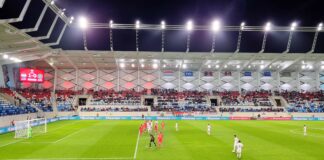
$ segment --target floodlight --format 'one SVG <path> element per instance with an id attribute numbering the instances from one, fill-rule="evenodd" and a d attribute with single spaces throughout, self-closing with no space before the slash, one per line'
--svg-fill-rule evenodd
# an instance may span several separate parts
<path id="1" fill-rule="evenodd" d="M 264 65 L 260 65 L 260 69 L 264 69 L 265 66 Z"/>
<path id="2" fill-rule="evenodd" d="M 4 54 L 3 57 L 4 59 L 8 59 L 10 57 L 6 54 Z"/>
<path id="3" fill-rule="evenodd" d="M 323 23 L 320 23 L 317 28 L 317 31 L 321 31 L 323 28 Z"/>
<path id="4" fill-rule="evenodd" d="M 219 68 L 219 65 L 214 66 L 217 68 Z"/>
<path id="5" fill-rule="evenodd" d="M 301 68 L 304 69 L 307 67 L 304 65 L 302 65 Z"/>
<path id="6" fill-rule="evenodd" d="M 321 67 L 322 71 L 324 68 L 323 64 Z"/>
<path id="7" fill-rule="evenodd" d="M 133 69 L 135 66 L 135 64 L 130 65 L 132 66 Z"/>
<path id="8" fill-rule="evenodd" d="M 239 69 L 240 67 L 240 65 L 237 65 L 236 68 Z"/>
<path id="9" fill-rule="evenodd" d="M 158 64 L 154 63 L 153 66 L 154 69 L 157 69 L 158 68 Z"/>
<path id="10" fill-rule="evenodd" d="M 141 21 L 137 20 L 135 26 L 136 29 L 139 29 L 140 27 L 140 22 Z"/>
<path id="11" fill-rule="evenodd" d="M 214 20 L 212 23 L 212 31 L 217 32 L 220 30 L 220 21 L 218 20 Z"/>
<path id="12" fill-rule="evenodd" d="M 123 64 L 122 62 L 120 65 L 121 68 L 124 68 L 125 66 L 124 62 Z"/>
<path id="13" fill-rule="evenodd" d="M 70 24 L 73 23 L 74 18 L 73 15 L 70 19 L 70 23 L 69 21 Z"/>
<path id="14" fill-rule="evenodd" d="M 167 66 L 164 64 L 163 67 L 164 68 Z"/>
<path id="15" fill-rule="evenodd" d="M 10 57 L 9 60 L 14 60 L 15 58 L 14 57 Z"/>
<path id="16" fill-rule="evenodd" d="M 165 21 L 161 21 L 161 28 L 163 31 L 166 27 Z"/>
<path id="17" fill-rule="evenodd" d="M 250 64 L 248 67 L 249 68 L 251 68 Z"/>
<path id="18" fill-rule="evenodd" d="M 114 27 L 113 20 L 110 20 L 109 23 L 110 28 L 113 28 Z"/>
<path id="19" fill-rule="evenodd" d="M 208 65 L 208 68 L 211 68 L 211 65 Z"/>
<path id="20" fill-rule="evenodd" d="M 193 29 L 193 22 L 191 20 L 187 22 L 187 24 L 186 28 L 189 32 L 190 31 Z"/>
<path id="21" fill-rule="evenodd" d="M 313 66 L 311 65 L 309 65 L 309 69 L 313 69 Z"/>
<path id="22" fill-rule="evenodd" d="M 242 22 L 240 26 L 242 31 L 243 29 L 244 31 L 245 23 L 245 22 Z"/>
<path id="23" fill-rule="evenodd" d="M 264 30 L 266 31 L 270 31 L 271 29 L 271 23 L 269 22 L 267 22 L 265 27 Z"/>
<path id="24" fill-rule="evenodd" d="M 224 68 L 227 68 L 227 65 L 224 65 Z"/>
<path id="25" fill-rule="evenodd" d="M 54 0 L 53 0 L 49 3 L 52 5 L 56 4 L 55 3 Z"/>
<path id="26" fill-rule="evenodd" d="M 82 29 L 86 29 L 88 26 L 88 22 L 87 18 L 82 16 L 82 17 L 79 18 L 79 27 Z"/>
<path id="27" fill-rule="evenodd" d="M 146 66 L 143 64 L 141 64 L 141 67 L 144 68 Z"/>
<path id="28" fill-rule="evenodd" d="M 183 69 L 186 69 L 187 67 L 186 63 L 185 65 L 184 63 L 182 66 Z"/>
<path id="29" fill-rule="evenodd" d="M 291 26 L 290 30 L 293 31 L 294 31 L 297 26 L 297 23 L 295 22 L 294 21 L 291 25 Z"/>

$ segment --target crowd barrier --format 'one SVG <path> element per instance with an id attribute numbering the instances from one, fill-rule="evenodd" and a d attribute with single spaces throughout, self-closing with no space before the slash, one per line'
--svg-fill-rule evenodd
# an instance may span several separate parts
<path id="1" fill-rule="evenodd" d="M 270 120 L 287 121 L 291 120 L 298 121 L 324 121 L 324 117 L 266 117 L 262 118 L 262 117 L 257 119 L 252 117 L 233 117 L 235 116 L 229 117 L 205 116 L 194 116 L 196 117 L 190 116 L 182 116 L 184 117 L 178 116 L 166 116 L 162 117 L 158 116 L 145 116 L 144 118 L 140 116 L 63 116 L 61 117 L 47 119 L 48 124 L 49 123 L 54 122 L 62 120 L 145 120 L 196 120 Z M 8 127 L 6 127 L 0 128 L 0 134 L 14 131 L 15 128 L 12 126 Z"/>

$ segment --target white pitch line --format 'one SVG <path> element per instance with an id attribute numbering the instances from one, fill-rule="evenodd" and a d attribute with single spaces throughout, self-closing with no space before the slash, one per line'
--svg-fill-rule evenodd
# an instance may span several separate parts
<path id="1" fill-rule="evenodd" d="M 135 149 L 134 154 L 133 160 L 134 158 L 135 160 L 137 156 L 138 144 L 139 144 L 140 132 L 138 132 L 138 135 Z"/>
<path id="2" fill-rule="evenodd" d="M 133 158 L 131 157 L 117 157 L 101 158 L 83 158 L 79 157 L 81 158 L 22 158 L 18 159 L 20 158 L 16 159 L 3 159 L 6 160 L 130 160 Z"/>
<path id="3" fill-rule="evenodd" d="M 81 131 L 82 131 L 82 129 L 77 131 L 65 136 L 64 137 L 53 142 L 53 143 L 57 143 L 67 138 L 80 132 Z"/>
<path id="4" fill-rule="evenodd" d="M 71 125 L 76 123 L 78 122 L 73 122 L 75 123 L 71 123 L 58 127 L 57 127 L 47 132 L 52 132 L 60 129 L 69 125 Z M 22 139 L 17 141 L 16 141 L 5 144 L 0 146 L 0 148 L 13 144 L 23 141 L 28 140 L 26 139 Z M 40 134 L 33 136 L 34 137 L 41 135 L 42 135 L 44 134 Z"/>

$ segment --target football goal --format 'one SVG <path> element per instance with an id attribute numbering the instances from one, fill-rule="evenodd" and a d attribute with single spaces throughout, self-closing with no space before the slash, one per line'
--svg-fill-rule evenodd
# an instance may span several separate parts
<path id="1" fill-rule="evenodd" d="M 46 118 L 40 118 L 38 119 L 34 119 L 22 121 L 16 121 L 15 124 L 15 138 L 31 138 L 33 135 L 38 134 L 46 133 L 47 131 L 47 122 Z"/>

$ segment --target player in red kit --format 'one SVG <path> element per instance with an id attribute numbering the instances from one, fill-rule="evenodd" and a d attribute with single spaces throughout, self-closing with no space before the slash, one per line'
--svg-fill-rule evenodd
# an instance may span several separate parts
<path id="1" fill-rule="evenodd" d="M 158 147 L 161 147 L 161 145 L 163 141 L 163 135 L 161 131 L 158 135 L 157 140 L 158 138 Z"/>
<path id="2" fill-rule="evenodd" d="M 158 132 L 158 124 L 155 124 L 154 129 L 157 134 Z"/>
<path id="3" fill-rule="evenodd" d="M 144 126 L 145 125 L 141 124 L 139 129 L 140 135 L 141 137 L 143 132 L 144 127 Z"/>
<path id="4" fill-rule="evenodd" d="M 162 130 L 164 130 L 165 124 L 163 120 L 161 124 Z"/>

